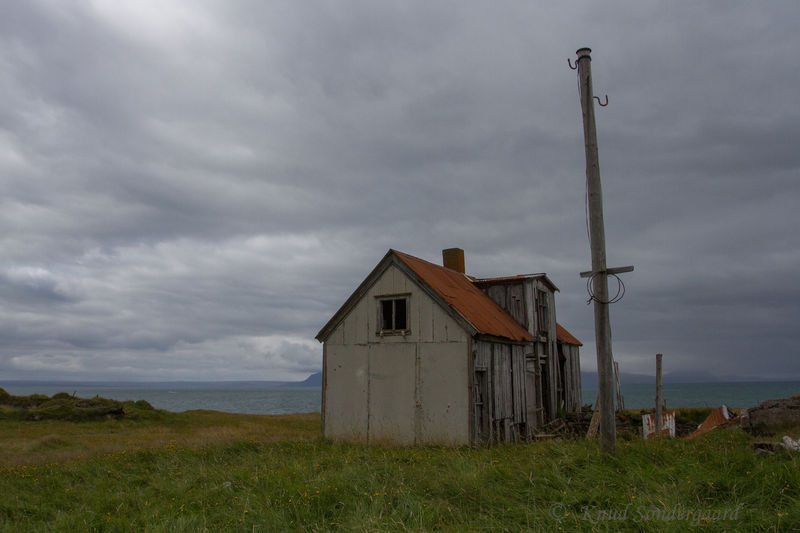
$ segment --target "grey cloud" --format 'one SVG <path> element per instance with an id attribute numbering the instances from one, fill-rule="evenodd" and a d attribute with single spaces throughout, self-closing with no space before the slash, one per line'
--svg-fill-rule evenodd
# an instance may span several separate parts
<path id="1" fill-rule="evenodd" d="M 575 76 L 565 63 L 581 45 L 592 46 L 596 93 L 608 93 L 612 104 L 597 114 L 610 263 L 636 265 L 625 299 L 611 311 L 617 357 L 634 372 L 649 368 L 651 352 L 672 353 L 674 364 L 720 375 L 800 376 L 796 362 L 797 276 L 798 183 L 796 69 L 786 68 L 797 46 L 795 3 L 672 6 L 653 2 L 544 6 L 466 2 L 383 4 L 353 1 L 342 4 L 279 2 L 132 4 L 7 2 L 0 9 L 0 238 L 0 368 L 5 376 L 135 377 L 139 379 L 300 378 L 318 366 L 321 350 L 312 337 L 391 246 L 437 262 L 442 247 L 463 246 L 470 272 L 481 276 L 546 271 L 558 286 L 558 319 L 585 342 L 583 366 L 593 368 L 592 319 L 578 272 L 590 266 L 585 224 L 583 143 Z"/>

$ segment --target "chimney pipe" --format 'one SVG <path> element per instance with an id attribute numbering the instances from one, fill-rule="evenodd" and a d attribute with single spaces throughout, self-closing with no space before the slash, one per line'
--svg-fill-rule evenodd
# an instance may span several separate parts
<path id="1" fill-rule="evenodd" d="M 465 273 L 465 262 L 463 249 L 457 248 L 442 249 L 443 266 L 461 273 Z"/>

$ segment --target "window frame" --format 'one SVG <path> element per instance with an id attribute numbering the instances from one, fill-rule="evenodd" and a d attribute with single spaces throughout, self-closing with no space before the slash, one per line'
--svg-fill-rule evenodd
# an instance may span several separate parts
<path id="1" fill-rule="evenodd" d="M 550 316 L 549 303 L 549 296 L 547 292 L 537 288 L 535 296 L 537 327 L 537 334 L 544 337 L 548 336 Z"/>
<path id="2" fill-rule="evenodd" d="M 381 337 L 395 335 L 408 335 L 411 331 L 409 322 L 409 311 L 410 293 L 403 293 L 401 294 L 393 294 L 376 296 L 377 317 L 376 330 L 377 335 Z M 405 306 L 405 328 L 397 328 L 397 318 L 396 314 L 397 310 L 397 301 L 403 301 Z M 392 306 L 391 329 L 384 329 L 384 302 L 392 302 Z"/>

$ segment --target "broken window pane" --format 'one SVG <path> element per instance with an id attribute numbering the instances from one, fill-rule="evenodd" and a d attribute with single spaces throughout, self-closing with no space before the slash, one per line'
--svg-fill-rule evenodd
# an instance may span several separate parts
<path id="1" fill-rule="evenodd" d="M 401 330 L 407 329 L 407 322 L 406 303 L 406 299 L 398 299 L 394 300 L 395 306 L 395 318 L 394 329 Z"/>
<path id="2" fill-rule="evenodd" d="M 393 322 L 392 318 L 393 312 L 393 300 L 381 300 L 381 330 L 393 330 Z"/>

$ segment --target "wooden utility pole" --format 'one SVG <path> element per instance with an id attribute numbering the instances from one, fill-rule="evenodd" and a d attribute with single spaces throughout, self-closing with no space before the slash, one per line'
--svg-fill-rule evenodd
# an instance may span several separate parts
<path id="1" fill-rule="evenodd" d="M 576 53 L 584 131 L 588 204 L 592 271 L 581 273 L 581 277 L 591 277 L 594 306 L 595 337 L 596 341 L 599 397 L 599 429 L 602 452 L 616 456 L 616 431 L 614 401 L 614 384 L 609 313 L 608 282 L 608 275 L 633 270 L 633 266 L 607 270 L 601 182 L 600 178 L 591 71 L 591 48 L 581 48 Z"/>
<path id="2" fill-rule="evenodd" d="M 662 394 L 662 354 L 656 354 L 656 406 L 655 417 L 656 435 L 661 436 L 663 424 L 662 414 L 662 405 L 663 401 Z"/>

